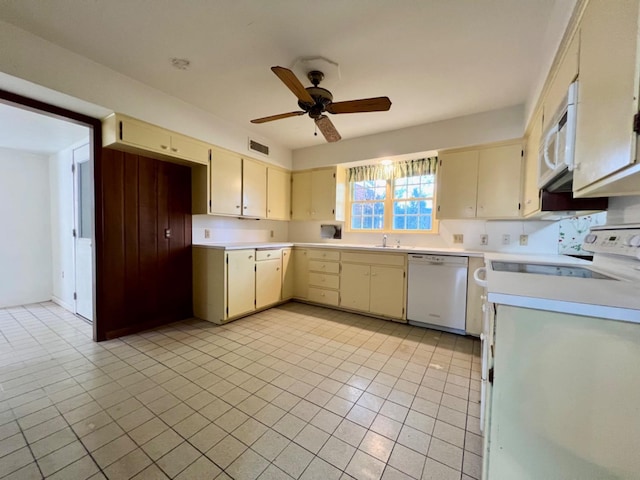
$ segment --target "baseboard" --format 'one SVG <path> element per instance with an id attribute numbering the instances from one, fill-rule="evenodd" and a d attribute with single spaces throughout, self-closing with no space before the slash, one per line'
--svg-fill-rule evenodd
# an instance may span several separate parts
<path id="1" fill-rule="evenodd" d="M 75 314 L 75 309 L 73 305 L 66 302 L 55 296 L 51 296 L 51 301 L 56 304 L 69 311 L 70 312 Z"/>

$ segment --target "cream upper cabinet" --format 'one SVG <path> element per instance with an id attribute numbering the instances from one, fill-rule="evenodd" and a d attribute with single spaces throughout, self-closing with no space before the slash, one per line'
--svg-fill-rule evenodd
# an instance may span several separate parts
<path id="1" fill-rule="evenodd" d="M 210 213 L 214 214 L 266 218 L 267 189 L 266 166 L 256 161 L 242 157 L 236 153 L 220 149 L 212 150 L 210 171 L 211 179 L 211 204 Z"/>
<path id="2" fill-rule="evenodd" d="M 332 220 L 343 221 L 345 217 L 345 170 L 339 167 L 330 167 L 292 173 L 292 220 Z"/>
<path id="3" fill-rule="evenodd" d="M 450 218 L 476 218 L 477 187 L 478 177 L 478 162 L 479 152 L 475 150 L 451 153 L 445 152 L 439 154 L 440 162 L 438 174 L 437 218 L 445 219 Z"/>
<path id="4" fill-rule="evenodd" d="M 540 210 L 540 191 L 538 187 L 538 178 L 539 170 L 538 165 L 542 131 L 542 110 L 540 107 L 536 112 L 532 118 L 528 135 L 525 141 L 525 157 L 524 176 L 523 199 L 523 214 L 525 217 L 536 213 Z"/>
<path id="5" fill-rule="evenodd" d="M 544 107 L 544 120 L 543 131 L 546 131 L 551 121 L 552 122 L 557 111 L 563 103 L 568 91 L 569 85 L 575 80 L 578 75 L 579 69 L 579 47 L 580 39 L 578 35 L 574 35 L 560 59 L 543 101 Z"/>
<path id="6" fill-rule="evenodd" d="M 603 0 L 590 0 L 586 6 L 580 26 L 580 60 L 575 157 L 576 165 L 573 188 L 575 196 L 601 196 L 640 193 L 640 166 L 636 164 L 636 135 L 633 131 L 634 116 L 638 111 L 639 76 L 638 71 L 638 41 L 640 0 L 617 1 Z"/>
<path id="7" fill-rule="evenodd" d="M 210 145 L 200 141 L 121 114 L 114 113 L 106 118 L 103 122 L 103 145 L 137 153 L 143 153 L 156 158 L 186 164 L 195 164 L 207 165 L 209 160 Z"/>
<path id="8" fill-rule="evenodd" d="M 292 251 L 294 279 L 293 296 L 300 299 L 306 299 L 308 296 L 308 291 L 309 285 L 308 281 L 309 271 L 309 263 L 308 250 L 296 248 Z"/>
<path id="9" fill-rule="evenodd" d="M 242 213 L 246 216 L 262 218 L 266 218 L 267 188 L 267 170 L 265 165 L 253 160 L 246 158 L 242 159 Z"/>
<path id="10" fill-rule="evenodd" d="M 287 300 L 293 298 L 295 285 L 294 270 L 294 262 L 291 248 L 282 249 L 282 294 L 281 296 L 282 300 Z"/>
<path id="11" fill-rule="evenodd" d="M 232 317 L 246 313 L 255 310 L 255 293 L 256 289 L 255 258 L 255 250 L 239 250 L 226 252 L 227 260 L 227 275 L 226 282 L 227 304 L 227 317 Z"/>
<path id="12" fill-rule="evenodd" d="M 440 153 L 439 155 L 441 162 L 439 167 L 437 200 L 438 204 L 437 215 L 439 219 L 486 218 L 516 218 L 520 216 L 522 183 L 522 148 L 520 142 Z"/>
<path id="13" fill-rule="evenodd" d="M 211 213 L 227 215 L 242 215 L 242 158 L 235 153 L 218 149 L 212 150 L 211 165 Z"/>
<path id="14" fill-rule="evenodd" d="M 289 220 L 291 215 L 291 173 L 277 168 L 267 167 L 267 218 L 278 220 Z"/>
<path id="15" fill-rule="evenodd" d="M 301 172 L 292 172 L 292 188 L 291 192 L 292 198 L 292 220 L 311 220 L 311 171 L 303 171 Z"/>
<path id="16" fill-rule="evenodd" d="M 514 218 L 520 216 L 521 206 L 522 174 L 522 148 L 521 143 L 481 149 L 479 153 L 477 204 L 476 217 L 481 218 Z"/>

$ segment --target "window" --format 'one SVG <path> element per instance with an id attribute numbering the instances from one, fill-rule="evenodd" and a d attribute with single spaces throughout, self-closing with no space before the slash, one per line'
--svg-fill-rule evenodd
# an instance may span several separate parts
<path id="1" fill-rule="evenodd" d="M 434 227 L 433 210 L 435 190 L 435 167 L 437 159 L 431 158 L 410 162 L 403 162 L 398 166 L 378 166 L 356 167 L 349 171 L 350 184 L 349 221 L 350 229 L 356 231 L 374 230 L 379 231 L 402 232 L 432 231 Z M 421 168 L 415 168 L 417 163 Z"/>

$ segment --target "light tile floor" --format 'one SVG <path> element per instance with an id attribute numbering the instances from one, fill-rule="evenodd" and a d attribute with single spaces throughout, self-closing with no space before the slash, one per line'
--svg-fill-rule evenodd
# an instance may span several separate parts
<path id="1" fill-rule="evenodd" d="M 161 478 L 261 480 L 272 479 L 416 479 L 421 480 L 478 479 L 481 466 L 481 440 L 479 429 L 479 342 L 467 338 L 293 302 L 222 326 L 191 320 L 100 344 L 91 341 L 91 326 L 50 302 L 0 310 L 0 479 L 157 479 Z"/>

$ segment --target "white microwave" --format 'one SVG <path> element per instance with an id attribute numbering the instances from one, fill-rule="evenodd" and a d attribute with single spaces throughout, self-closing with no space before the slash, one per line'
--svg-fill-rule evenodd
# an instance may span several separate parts
<path id="1" fill-rule="evenodd" d="M 542 136 L 542 143 L 539 154 L 538 188 L 543 189 L 547 188 L 551 183 L 573 171 L 574 165 L 574 158 L 577 112 L 577 96 L 578 82 L 574 81 L 569 87 L 567 94 Z"/>

